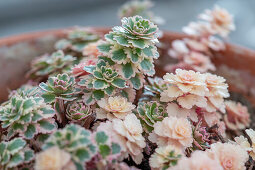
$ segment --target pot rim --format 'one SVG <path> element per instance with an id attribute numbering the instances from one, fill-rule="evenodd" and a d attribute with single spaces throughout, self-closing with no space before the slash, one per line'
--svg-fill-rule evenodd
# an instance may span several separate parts
<path id="1" fill-rule="evenodd" d="M 61 37 L 64 36 L 66 31 L 76 27 L 66 27 L 68 28 L 52 29 L 48 29 L 40 31 L 35 31 L 13 35 L 5 37 L 0 38 L 0 46 L 7 46 L 20 42 L 34 39 L 48 35 L 52 34 L 53 35 Z M 162 30 L 163 34 L 163 39 L 171 37 L 171 39 L 180 39 L 185 37 L 189 37 L 186 34 L 172 31 L 166 30 Z M 244 50 L 255 55 L 255 50 L 245 47 L 241 45 L 225 42 L 227 45 L 232 47 Z M 83 28 L 89 28 L 96 31 L 97 32 L 104 32 L 106 33 L 110 31 L 112 29 L 109 27 L 84 27 L 80 26 Z"/>

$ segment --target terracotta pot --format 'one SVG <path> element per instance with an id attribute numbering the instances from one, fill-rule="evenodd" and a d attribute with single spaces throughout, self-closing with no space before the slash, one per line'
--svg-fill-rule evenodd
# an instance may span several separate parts
<path id="1" fill-rule="evenodd" d="M 27 81 L 24 75 L 29 69 L 29 64 L 32 59 L 37 56 L 47 52 L 49 53 L 54 50 L 54 43 L 66 34 L 63 28 L 59 30 L 55 30 L 31 33 L 0 39 L 0 90 L 1 88 L 0 97 L 0 103 L 7 99 L 8 94 L 8 90 L 16 89 L 22 84 Z M 226 78 L 230 86 L 230 90 L 242 94 L 255 105 L 255 51 L 231 44 L 227 44 L 227 47 L 225 51 L 215 53 L 213 61 L 217 67 L 216 74 L 223 76 Z M 164 44 L 161 50 L 161 56 L 156 66 L 157 75 L 161 76 L 166 73 L 162 68 L 169 63 L 170 59 L 167 54 L 167 49 L 170 47 L 173 40 L 185 37 L 185 35 L 166 31 L 164 31 L 164 35 L 160 41 Z M 108 28 L 92 28 L 96 31 L 104 34 L 111 30 Z"/>

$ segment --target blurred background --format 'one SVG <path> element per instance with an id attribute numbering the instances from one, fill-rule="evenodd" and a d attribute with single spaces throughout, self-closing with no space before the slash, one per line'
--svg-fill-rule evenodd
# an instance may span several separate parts
<path id="1" fill-rule="evenodd" d="M 127 0 L 0 0 L 0 37 L 4 37 L 18 34 L 28 32 L 50 29 L 63 28 L 77 25 L 84 26 L 109 26 L 118 25 L 120 22 L 117 15 L 118 8 Z M 237 30 L 232 33 L 227 41 L 242 45 L 250 48 L 255 49 L 255 0 L 154 0 L 155 6 L 151 9 L 155 14 L 165 19 L 165 24 L 160 26 L 160 29 L 180 32 L 182 27 L 188 24 L 189 21 L 196 20 L 196 16 L 207 8 L 211 8 L 216 4 L 227 9 L 234 17 Z"/>

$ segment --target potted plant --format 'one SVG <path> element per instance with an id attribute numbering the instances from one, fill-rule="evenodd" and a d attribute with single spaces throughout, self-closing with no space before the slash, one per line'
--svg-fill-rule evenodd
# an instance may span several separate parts
<path id="1" fill-rule="evenodd" d="M 71 28 L 64 31 L 60 30 L 23 35 L 0 40 L 1 58 L 5 71 L 0 73 L 2 79 L 1 84 L 2 89 L 10 88 L 15 90 L 9 92 L 8 98 L 6 92 L 1 93 L 1 100 L 7 100 L 0 105 L 1 138 L 0 147 L 0 168 L 5 169 L 34 169 L 38 170 L 55 169 L 61 170 L 90 169 L 199 169 L 203 168 L 212 169 L 252 169 L 254 162 L 254 132 L 250 114 L 254 101 L 253 91 L 251 79 L 255 73 L 251 63 L 255 61 L 254 56 L 255 52 L 241 47 L 224 43 L 221 39 L 216 39 L 215 35 L 225 36 L 234 28 L 231 15 L 219 6 L 200 15 L 203 22 L 194 22 L 184 29 L 187 35 L 168 32 L 163 32 L 159 39 L 158 28 L 153 22 L 138 15 L 121 18 L 121 25 L 111 28 Z M 33 58 L 36 53 L 41 56 Z"/>

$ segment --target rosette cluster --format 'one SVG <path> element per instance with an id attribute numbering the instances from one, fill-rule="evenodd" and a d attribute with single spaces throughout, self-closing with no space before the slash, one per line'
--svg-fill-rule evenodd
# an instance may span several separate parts
<path id="1" fill-rule="evenodd" d="M 72 122 L 80 124 L 80 125 L 86 127 L 84 128 L 89 128 L 91 123 L 95 120 L 94 112 L 90 107 L 90 106 L 85 105 L 84 102 L 75 100 L 67 105 L 66 113 L 66 117 Z"/>
<path id="2" fill-rule="evenodd" d="M 45 54 L 39 57 L 38 57 L 31 62 L 31 69 L 28 73 L 27 75 L 28 75 L 32 78 L 36 79 L 37 78 L 47 78 L 47 76 L 51 75 L 55 75 L 61 73 L 63 73 L 71 71 L 71 68 L 73 63 L 76 59 L 76 58 L 70 55 L 65 55 L 63 51 L 59 50 L 51 54 L 52 55 Z"/>
<path id="3" fill-rule="evenodd" d="M 46 102 L 50 103 L 54 102 L 58 99 L 60 99 L 70 101 L 74 100 L 75 98 L 73 95 L 75 91 L 74 84 L 75 84 L 75 80 L 74 77 L 70 76 L 69 76 L 66 74 L 59 74 L 56 76 L 49 77 L 48 81 L 45 83 L 43 82 L 39 84 L 39 86 L 42 90 L 43 92 L 42 96 Z"/>
<path id="4" fill-rule="evenodd" d="M 161 17 L 157 16 L 155 16 L 153 12 L 149 10 L 154 6 L 154 3 L 152 1 L 148 0 L 130 0 L 132 1 L 128 1 L 123 5 L 122 5 L 118 12 L 119 17 L 121 18 L 125 17 L 129 17 L 138 15 L 143 17 L 144 18 L 149 19 L 157 24 L 163 24 L 164 22 L 164 21 Z"/>
<path id="5" fill-rule="evenodd" d="M 167 117 L 168 115 L 163 106 L 157 102 L 153 101 L 151 102 L 139 102 L 138 105 L 136 114 L 138 118 L 139 118 L 144 129 L 147 133 L 152 132 L 153 128 L 154 129 L 153 125 L 158 121 L 161 121 L 165 118 L 163 117 Z"/>
<path id="6" fill-rule="evenodd" d="M 67 153 L 71 156 L 71 160 L 75 165 L 77 169 L 83 169 L 84 165 L 85 162 L 89 160 L 95 155 L 96 151 L 96 146 L 92 143 L 91 139 L 91 135 L 90 131 L 86 130 L 80 126 L 79 125 L 69 124 L 63 129 L 61 129 L 53 133 L 47 140 L 43 146 L 43 150 L 47 150 L 48 148 L 55 147 L 55 146 L 59 148 Z"/>
<path id="7" fill-rule="evenodd" d="M 24 164 L 28 163 L 33 159 L 34 155 L 34 154 L 33 150 L 30 149 L 27 144 L 26 141 L 21 138 L 15 138 L 7 142 L 4 142 L 4 141 L 0 143 L 0 168 L 3 170 L 7 170 L 12 169 L 22 164 Z"/>
<path id="8" fill-rule="evenodd" d="M 13 95 L 7 102 L 3 103 L 0 107 L 0 115 L 1 127 L 5 129 L 6 127 L 6 134 L 8 139 L 16 135 L 20 136 L 27 139 L 32 139 L 35 135 L 39 134 L 47 134 L 53 132 L 56 128 L 55 120 L 54 119 L 55 111 L 52 106 L 45 103 L 43 97 Z M 5 131 L 2 133 L 5 134 Z"/>
<path id="9" fill-rule="evenodd" d="M 62 50 L 66 52 L 64 53 L 76 54 L 76 56 L 82 56 L 81 54 L 86 46 L 91 43 L 98 41 L 100 38 L 100 37 L 96 32 L 92 30 L 87 28 L 82 28 L 78 27 L 73 29 L 72 29 L 67 32 L 67 37 L 68 38 L 59 40 L 55 45 L 55 48 L 58 50 Z"/>
<path id="10" fill-rule="evenodd" d="M 144 75 L 152 76 L 155 72 L 153 62 L 153 60 L 159 57 L 155 44 L 158 40 L 157 39 L 157 34 L 158 28 L 150 21 L 139 16 L 135 16 L 133 17 L 124 18 L 120 21 L 122 22 L 122 26 L 118 26 L 114 27 L 110 33 L 105 35 L 105 41 L 98 45 L 99 51 L 111 59 L 120 76 L 127 81 L 128 84 L 136 89 L 141 89 L 144 79 Z"/>

